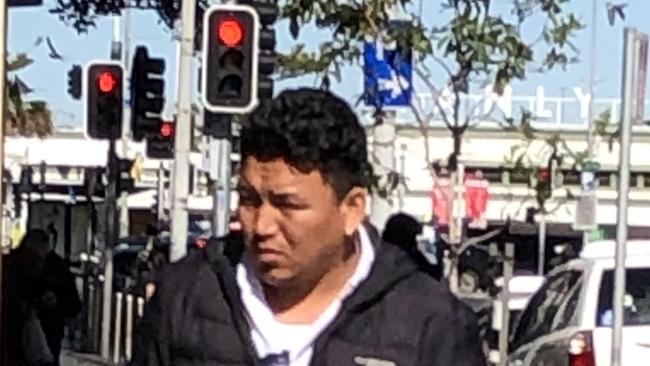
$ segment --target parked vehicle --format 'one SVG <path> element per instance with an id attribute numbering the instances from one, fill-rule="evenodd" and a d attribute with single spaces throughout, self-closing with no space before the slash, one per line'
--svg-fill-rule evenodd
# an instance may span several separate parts
<path id="1" fill-rule="evenodd" d="M 564 366 L 610 366 L 611 348 L 612 301 L 615 246 L 614 241 L 600 241 L 587 244 L 578 258 L 555 269 L 532 298 L 521 316 L 511 340 L 508 364 L 514 366 L 539 366 L 543 365 Z M 626 245 L 627 250 L 626 267 L 626 285 L 624 301 L 624 318 L 622 360 L 622 366 L 634 366 L 647 363 L 650 358 L 650 241 L 629 241 Z"/>

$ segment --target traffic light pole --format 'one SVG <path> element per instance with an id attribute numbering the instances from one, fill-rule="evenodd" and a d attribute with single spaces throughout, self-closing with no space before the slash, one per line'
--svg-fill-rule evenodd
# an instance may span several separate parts
<path id="1" fill-rule="evenodd" d="M 192 91 L 193 82 L 192 73 L 192 65 L 194 49 L 195 16 L 196 0 L 182 1 L 181 23 L 182 27 L 181 32 L 180 56 L 178 80 L 178 115 L 175 132 L 175 148 L 173 184 L 172 211 L 171 243 L 170 256 L 171 261 L 177 261 L 185 256 L 187 252 L 188 217 L 187 208 L 187 201 L 189 193 L 189 154 L 191 145 Z"/>
<path id="2" fill-rule="evenodd" d="M 164 206 L 165 208 L 164 201 L 164 197 L 165 175 L 165 169 L 162 162 L 161 162 L 158 169 L 157 193 L 157 223 L 159 224 L 163 221 Z"/>
<path id="3" fill-rule="evenodd" d="M 130 45 L 130 13 L 128 9 L 124 9 L 122 15 L 124 23 L 118 38 L 121 44 L 122 55 L 122 61 L 126 75 L 130 75 L 131 68 Z M 129 235 L 129 220 L 128 197 L 128 192 L 121 192 L 120 195 L 119 226 L 119 231 L 120 237 L 125 237 Z M 122 156 L 124 158 L 128 158 L 128 134 L 131 117 L 131 109 L 129 105 L 125 104 L 123 113 Z"/>
<path id="4" fill-rule="evenodd" d="M 230 137 L 224 138 L 211 139 L 210 143 L 216 145 L 211 151 L 217 151 L 219 155 L 210 157 L 210 162 L 215 169 L 211 169 L 211 171 L 216 170 L 217 174 L 213 188 L 213 205 L 212 228 L 213 237 L 222 237 L 228 234 L 230 215 L 230 201 L 231 189 L 230 185 L 231 177 L 231 161 L 230 157 L 232 149 L 232 143 Z"/>
<path id="5" fill-rule="evenodd" d="M 105 199 L 106 220 L 104 258 L 105 264 L 104 271 L 103 294 L 102 316 L 101 353 L 102 358 L 109 359 L 110 355 L 110 343 L 112 312 L 113 272 L 113 248 L 117 244 L 119 231 L 119 214 L 116 199 L 117 199 L 119 174 L 119 162 L 116 153 L 116 140 L 110 140 L 107 160 L 108 172 L 108 184 L 106 188 Z"/>

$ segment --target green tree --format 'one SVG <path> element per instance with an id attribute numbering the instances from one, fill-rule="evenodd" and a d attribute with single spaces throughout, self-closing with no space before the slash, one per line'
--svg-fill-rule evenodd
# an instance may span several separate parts
<path id="1" fill-rule="evenodd" d="M 7 63 L 7 69 L 8 73 L 6 89 L 7 101 L 7 113 L 5 123 L 5 130 L 7 135 L 16 135 L 28 137 L 36 136 L 41 138 L 50 135 L 53 130 L 52 114 L 45 101 L 37 100 L 25 100 L 25 96 L 33 92 L 17 75 L 18 72 L 32 64 L 33 60 L 29 58 L 26 54 L 19 54 L 13 58 L 10 57 Z"/>
<path id="2" fill-rule="evenodd" d="M 298 38 L 300 28 L 312 23 L 318 27 L 332 30 L 332 40 L 322 44 L 319 52 L 306 52 L 304 44 L 299 44 L 288 54 L 281 57 L 281 75 L 286 77 L 303 75 L 307 73 L 320 73 L 327 85 L 331 75 L 338 79 L 342 64 L 359 64 L 363 41 L 369 38 L 384 37 L 411 45 L 419 58 L 419 66 L 414 69 L 434 97 L 439 97 L 445 87 L 452 93 L 453 108 L 450 114 L 442 112 L 442 118 L 454 140 L 454 148 L 450 157 L 451 169 L 455 169 L 455 159 L 461 152 L 463 133 L 481 120 L 472 113 L 461 115 L 461 97 L 491 83 L 495 92 L 501 94 L 505 86 L 513 80 L 524 79 L 531 68 L 535 71 L 542 72 L 567 65 L 577 60 L 577 52 L 570 42 L 571 38 L 582 26 L 575 15 L 566 11 L 567 0 L 531 0 L 511 2 L 511 16 L 493 11 L 493 0 L 457 0 L 439 1 L 448 19 L 447 23 L 434 26 L 423 24 L 418 15 L 412 14 L 413 23 L 390 32 L 389 23 L 395 8 L 407 14 L 411 0 L 371 0 L 360 2 L 286 0 L 283 5 L 282 15 L 289 20 L 291 33 Z M 432 111 L 420 110 L 414 105 L 412 109 L 426 138 L 427 128 L 433 119 Z M 532 39 L 526 39 L 522 30 L 529 19 L 543 19 L 543 25 Z M 431 66 L 439 66 L 449 78 L 444 85 L 436 85 L 432 79 Z M 521 129 L 513 119 L 504 121 L 504 128 Z M 537 52 L 542 56 L 534 57 Z"/>

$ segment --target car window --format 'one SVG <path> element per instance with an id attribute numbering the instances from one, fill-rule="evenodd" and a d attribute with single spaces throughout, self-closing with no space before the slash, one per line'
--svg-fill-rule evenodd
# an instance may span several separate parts
<path id="1" fill-rule="evenodd" d="M 626 288 L 624 302 L 624 324 L 628 326 L 643 325 L 650 325 L 650 268 L 635 268 L 626 270 Z M 608 270 L 603 272 L 599 294 L 599 300 L 596 323 L 600 327 L 610 327 L 613 321 L 613 309 L 612 304 L 614 275 L 613 270 Z"/>
<path id="2" fill-rule="evenodd" d="M 569 291 L 558 311 L 551 328 L 551 332 L 567 328 L 568 326 L 572 325 L 577 314 L 576 312 L 581 295 L 583 284 L 583 278 L 581 275 L 578 280 Z"/>
<path id="3" fill-rule="evenodd" d="M 574 293 L 574 289 L 578 281 L 581 277 L 581 272 L 573 270 L 568 270 L 556 274 L 548 278 L 547 280 L 531 299 L 528 305 L 521 316 L 515 332 L 512 338 L 512 344 L 513 350 L 539 337 L 547 334 L 553 330 L 555 324 L 560 325 L 554 321 L 562 306 L 569 303 L 569 300 Z"/>

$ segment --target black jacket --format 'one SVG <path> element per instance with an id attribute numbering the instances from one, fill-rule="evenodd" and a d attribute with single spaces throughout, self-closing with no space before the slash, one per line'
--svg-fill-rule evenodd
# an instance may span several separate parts
<path id="1" fill-rule="evenodd" d="M 311 366 L 373 365 L 377 361 L 385 361 L 384 366 L 477 366 L 485 364 L 478 339 L 477 322 L 471 310 L 451 295 L 443 285 L 420 271 L 407 254 L 391 245 L 376 245 L 376 260 L 369 276 L 344 303 L 339 315 L 316 341 Z M 159 285 L 155 295 L 149 304 L 138 330 L 133 365 L 206 365 L 250 366 L 259 365 L 244 314 L 233 266 L 238 260 L 237 255 L 229 259 L 213 246 L 209 246 L 204 253 L 194 253 L 178 263 L 171 266 Z"/>

